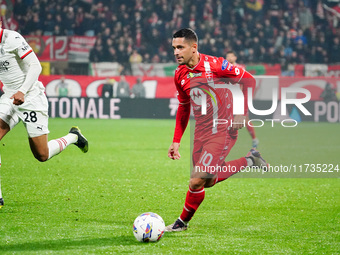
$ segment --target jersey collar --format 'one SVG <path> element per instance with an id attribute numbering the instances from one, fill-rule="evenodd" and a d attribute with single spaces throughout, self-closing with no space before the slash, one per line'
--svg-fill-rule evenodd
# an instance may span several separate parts
<path id="1" fill-rule="evenodd" d="M 202 60 L 202 56 L 199 52 L 199 58 L 200 56 L 199 62 L 192 68 L 190 68 L 186 65 L 185 65 L 187 69 L 192 70 L 193 70 L 199 65 Z"/>

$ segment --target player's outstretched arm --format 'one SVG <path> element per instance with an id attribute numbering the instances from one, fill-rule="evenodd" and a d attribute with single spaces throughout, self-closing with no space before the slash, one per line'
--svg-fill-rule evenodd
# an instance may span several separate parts
<path id="1" fill-rule="evenodd" d="M 42 68 L 38 59 L 34 52 L 30 52 L 28 55 L 23 58 L 23 62 L 28 66 L 28 68 L 25 80 L 21 87 L 20 87 L 19 91 L 12 95 L 11 99 L 14 99 L 12 104 L 19 105 L 20 105 L 24 103 L 24 96 L 30 89 L 36 81 L 37 81 L 42 70 Z"/>
<path id="2" fill-rule="evenodd" d="M 188 124 L 190 115 L 190 102 L 185 102 L 187 103 L 180 103 L 177 111 L 176 118 L 176 123 L 174 135 L 173 139 L 173 143 L 180 143 L 182 137 Z"/>
<path id="3" fill-rule="evenodd" d="M 180 103 L 177 111 L 176 118 L 176 124 L 173 141 L 168 151 L 168 157 L 174 160 L 179 159 L 181 157 L 179 153 L 180 142 L 189 120 L 190 114 L 190 102 L 186 102 L 188 103 Z"/>
<path id="4" fill-rule="evenodd" d="M 180 155 L 179 151 L 180 143 L 173 142 L 169 148 L 168 152 L 168 156 L 169 158 L 174 160 L 179 159 L 180 159 L 181 156 Z"/>

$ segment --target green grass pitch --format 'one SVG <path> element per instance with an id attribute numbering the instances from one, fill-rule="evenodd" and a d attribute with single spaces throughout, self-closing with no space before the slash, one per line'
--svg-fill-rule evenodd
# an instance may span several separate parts
<path id="1" fill-rule="evenodd" d="M 50 139 L 65 135 L 73 124 L 78 125 L 90 141 L 89 153 L 83 154 L 74 146 L 70 146 L 66 151 L 45 163 L 38 163 L 31 154 L 24 128 L 21 123 L 3 139 L 0 150 L 2 158 L 1 181 L 5 205 L 0 211 L 0 254 L 118 254 L 123 253 L 140 254 L 144 253 L 155 254 L 339 254 L 340 248 L 339 230 L 340 212 L 340 178 L 232 178 L 207 190 L 205 200 L 190 223 L 188 231 L 177 233 L 166 233 L 161 242 L 145 244 L 136 241 L 132 232 L 133 221 L 140 213 L 151 211 L 162 216 L 166 224 L 172 223 L 180 215 L 188 185 L 190 158 L 189 131 L 185 134 L 181 146 L 181 161 L 172 161 L 167 158 L 167 150 L 172 140 L 175 120 L 104 120 L 50 119 Z M 256 129 L 260 142 L 259 150 L 271 164 L 333 163 L 340 164 L 339 156 L 340 146 L 339 124 L 321 123 L 301 123 L 295 128 L 270 127 L 269 125 Z M 231 160 L 245 155 L 250 148 L 251 140 L 246 130 L 242 130 L 235 146 L 227 159 Z"/>

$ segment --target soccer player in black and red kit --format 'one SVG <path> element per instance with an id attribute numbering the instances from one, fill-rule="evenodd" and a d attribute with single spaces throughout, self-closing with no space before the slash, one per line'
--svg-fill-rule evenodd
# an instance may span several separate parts
<path id="1" fill-rule="evenodd" d="M 192 106 L 196 122 L 192 156 L 193 167 L 190 178 L 189 187 L 182 213 L 174 223 L 166 227 L 167 232 L 186 230 L 189 222 L 204 199 L 205 189 L 223 181 L 247 166 L 267 167 L 267 163 L 261 156 L 259 152 L 253 149 L 244 157 L 228 162 L 224 161 L 237 139 L 238 130 L 244 126 L 247 110 L 247 88 L 254 89 L 256 82 L 253 76 L 241 68 L 233 66 L 225 59 L 198 53 L 198 39 L 196 33 L 190 28 L 178 30 L 174 35 L 172 43 L 175 56 L 179 65 L 176 70 L 174 80 L 178 93 L 179 106 L 176 117 L 176 124 L 173 142 L 168 151 L 168 157 L 174 160 L 180 159 L 179 147 L 182 136 L 187 126 Z M 220 85 L 222 81 L 225 83 L 242 84 L 244 97 L 244 114 L 233 116 L 232 97 L 230 90 Z M 217 119 L 229 123 L 234 123 L 231 125 L 223 124 L 215 125 Z M 206 98 L 205 105 L 203 105 L 203 98 Z M 218 171 L 223 169 L 228 171 Z"/>

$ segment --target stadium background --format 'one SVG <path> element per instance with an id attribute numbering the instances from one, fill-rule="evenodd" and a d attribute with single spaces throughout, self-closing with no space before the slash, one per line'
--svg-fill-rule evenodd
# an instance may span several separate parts
<path id="1" fill-rule="evenodd" d="M 301 121 L 297 129 L 271 128 L 267 126 L 256 129 L 260 142 L 260 150 L 272 162 L 286 165 L 312 163 L 339 164 L 338 157 L 340 142 L 338 134 L 340 117 L 339 97 L 340 53 L 340 2 L 335 0 L 284 0 L 253 0 L 237 1 L 199 0 L 195 1 L 173 0 L 97 1 L 83 0 L 2 0 L 0 7 L 3 27 L 19 31 L 28 41 L 40 59 L 43 69 L 40 79 L 45 84 L 50 106 L 50 138 L 62 136 L 69 125 L 78 124 L 91 142 L 89 155 L 77 158 L 79 152 L 74 147 L 46 164 L 34 162 L 26 141 L 26 134 L 22 127 L 14 129 L 1 141 L 7 145 L 1 148 L 2 164 L 2 188 L 6 205 L 1 209 L 0 250 L 6 253 L 44 254 L 49 253 L 71 254 L 88 253 L 172 253 L 289 254 L 337 254 L 339 245 L 337 228 L 339 224 L 339 179 L 241 179 L 234 179 L 207 192 L 207 200 L 197 213 L 188 232 L 167 236 L 155 246 L 140 246 L 132 237 L 132 222 L 138 214 L 148 210 L 158 212 L 168 224 L 172 222 L 181 210 L 187 183 L 190 156 L 189 135 L 185 134 L 181 147 L 183 160 L 177 163 L 166 160 L 166 152 L 173 134 L 174 118 L 178 104 L 173 83 L 173 73 L 176 67 L 171 46 L 171 35 L 180 28 L 190 26 L 196 30 L 200 39 L 199 50 L 203 53 L 224 57 L 228 50 L 236 50 L 239 62 L 258 79 L 254 106 L 269 108 L 272 96 L 266 92 L 273 87 L 304 87 L 312 93 L 312 100 L 305 105 L 313 114 L 308 118 L 290 107 L 288 117 Z M 146 90 L 146 98 L 117 97 L 117 90 L 121 75 L 125 75 L 131 89 L 140 77 Z M 230 158 L 240 157 L 249 149 L 250 139 L 243 129 L 236 147 L 230 154 Z M 63 76 L 68 86 L 68 97 L 58 97 L 57 86 Z M 112 86 L 112 98 L 108 98 L 102 91 L 107 80 Z M 19 152 L 22 160 L 16 160 Z"/>
<path id="2" fill-rule="evenodd" d="M 171 80 L 176 67 L 171 46 L 171 34 L 182 27 L 191 27 L 198 31 L 199 40 L 199 49 L 202 53 L 225 57 L 227 51 L 234 50 L 238 56 L 238 63 L 245 65 L 248 71 L 255 75 L 274 75 L 276 78 L 258 77 L 255 100 L 266 101 L 271 100 L 271 94 L 265 95 L 269 87 L 306 87 L 312 94 L 312 101 L 325 100 L 327 104 L 312 106 L 314 116 L 316 111 L 320 117 L 306 120 L 340 122 L 339 105 L 331 101 L 339 101 L 340 84 L 337 80 L 340 74 L 339 56 L 340 52 L 339 3 L 335 1 L 279 1 L 275 0 L 223 1 L 204 0 L 194 1 L 167 1 L 163 0 L 151 1 L 85 1 L 79 0 L 69 1 L 19 0 L 17 1 L 2 1 L 1 12 L 3 27 L 16 30 L 23 34 L 38 56 L 43 68 L 41 79 L 46 87 L 47 96 L 52 97 L 58 96 L 58 81 L 64 76 L 69 97 L 105 97 L 102 88 L 109 78 L 113 92 L 109 97 L 130 97 L 131 92 L 120 96 L 117 92 L 121 75 L 126 75 L 131 90 L 136 81 L 137 77 L 141 78 L 146 91 L 145 98 L 176 98 L 176 92 Z M 150 116 L 165 118 L 174 117 L 175 100 L 155 100 L 153 108 L 163 110 Z M 49 115 L 59 117 L 68 116 L 79 117 L 83 115 L 96 118 L 99 114 L 86 114 L 68 113 L 72 108 L 71 104 L 65 101 L 55 102 L 58 113 Z M 119 116 L 138 117 L 149 117 L 149 108 L 145 109 L 145 115 L 138 111 L 135 115 L 127 114 L 131 110 L 121 106 Z M 104 112 L 110 112 L 110 103 L 105 99 Z M 135 100 L 134 105 L 140 109 L 145 101 Z M 321 93 L 329 87 L 329 94 L 327 98 Z M 303 116 L 293 116 L 296 120 L 307 119 Z M 96 108 L 99 108 L 98 100 L 95 100 Z"/>

